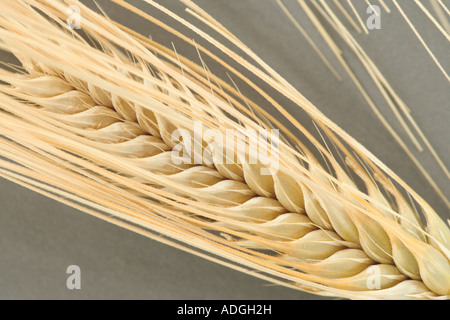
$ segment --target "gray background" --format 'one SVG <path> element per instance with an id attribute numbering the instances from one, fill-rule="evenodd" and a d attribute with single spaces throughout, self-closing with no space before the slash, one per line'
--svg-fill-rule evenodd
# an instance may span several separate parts
<path id="1" fill-rule="evenodd" d="M 4 180 L 0 180 L 0 299 L 42 299 L 46 298 L 67 299 L 318 299 L 318 297 L 267 283 L 156 242 L 84 214 Z M 196 2 L 228 28 L 334 121 L 363 144 L 391 168 L 430 203 L 443 218 L 450 218 L 448 210 L 382 126 L 301 10 L 294 1 L 284 1 L 312 36 L 344 78 L 342 82 L 337 81 L 272 0 L 203 0 Z M 413 115 L 446 164 L 450 163 L 449 142 L 450 99 L 448 83 L 429 57 L 390 1 L 386 1 L 393 11 L 390 15 L 383 11 L 381 30 L 371 31 L 369 36 L 361 35 L 356 36 L 376 64 L 411 109 Z M 108 1 L 98 1 L 110 17 L 168 46 L 173 40 L 178 51 L 198 62 L 195 49 L 186 45 Z M 417 7 L 410 1 L 399 0 L 446 70 L 450 70 L 449 44 Z M 344 45 L 344 56 L 394 127 L 407 139 L 364 70 Z M 449 183 L 429 154 L 415 152 L 425 168 L 441 187 L 445 194 L 449 197 Z M 82 289 L 71 291 L 66 288 L 66 267 L 73 264 L 80 265 L 82 273 Z M 168 22 L 166 17 L 140 1 L 131 1 L 148 12 Z M 183 15 L 183 6 L 174 0 L 164 0 L 164 5 Z M 286 108 L 301 121 L 303 114 L 286 101 Z M 364 17 L 367 6 L 364 1 L 354 1 L 359 13 Z M 1 61 L 9 61 L 9 57 L 3 54 Z M 207 60 L 208 65 L 214 72 L 214 64 Z M 196 36 L 196 42 L 207 44 Z M 306 126 L 314 130 L 308 119 Z M 93 1 L 83 1 L 92 7 Z"/>

